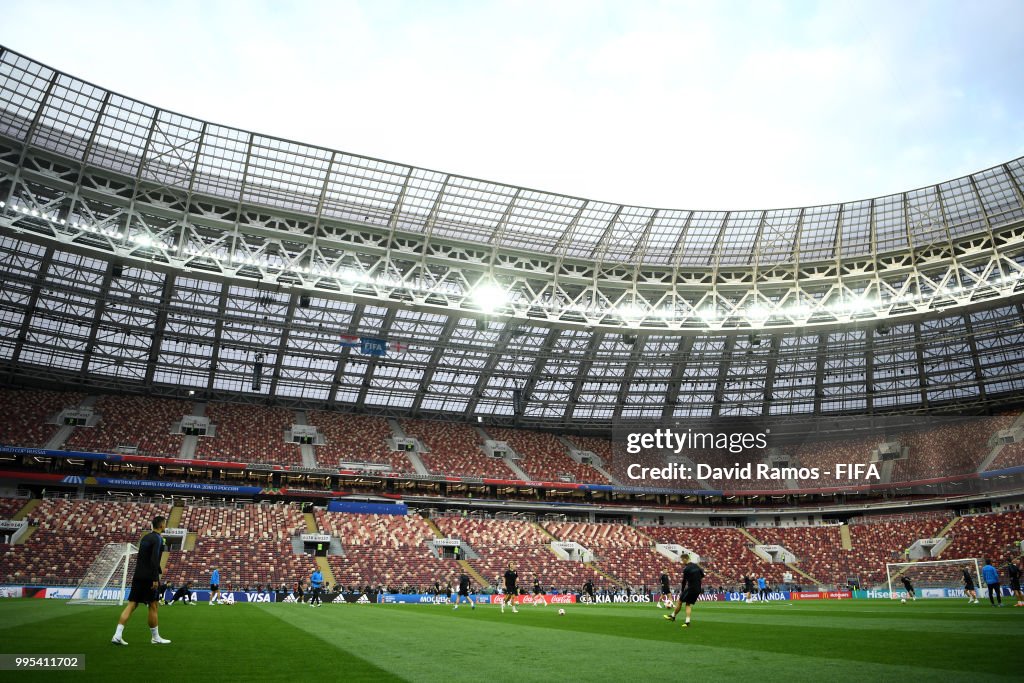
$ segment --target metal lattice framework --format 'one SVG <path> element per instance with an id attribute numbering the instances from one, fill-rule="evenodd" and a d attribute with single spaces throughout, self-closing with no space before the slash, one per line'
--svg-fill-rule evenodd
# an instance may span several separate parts
<path id="1" fill-rule="evenodd" d="M 90 383 L 171 393 L 183 386 L 249 400 L 268 393 L 281 399 L 355 406 L 399 414 L 431 412 L 512 417 L 512 391 L 523 392 L 523 423 L 600 426 L 616 418 L 927 409 L 946 403 L 991 403 L 1023 389 L 1020 293 L 1024 285 L 1024 159 L 923 189 L 837 205 L 762 211 L 723 212 L 649 209 L 574 198 L 420 169 L 268 137 L 182 116 L 103 90 L 0 47 L 0 257 L 4 262 L 0 358 L 11 373 L 89 378 Z M 384 359 L 370 359 L 337 344 L 340 334 L 382 337 L 407 348 Z M 259 393 L 246 389 L 257 352 L 272 370 Z"/>

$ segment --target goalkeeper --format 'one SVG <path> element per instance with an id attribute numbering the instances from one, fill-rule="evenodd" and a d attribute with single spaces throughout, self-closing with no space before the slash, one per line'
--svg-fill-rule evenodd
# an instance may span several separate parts
<path id="1" fill-rule="evenodd" d="M 174 604 L 179 600 L 183 600 L 185 604 L 194 605 L 191 595 L 191 588 L 189 582 L 186 582 L 176 590 L 169 602 L 165 603 L 169 606 Z"/>

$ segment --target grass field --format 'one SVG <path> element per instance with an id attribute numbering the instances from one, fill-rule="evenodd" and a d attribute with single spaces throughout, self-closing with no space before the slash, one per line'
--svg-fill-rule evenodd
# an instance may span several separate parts
<path id="1" fill-rule="evenodd" d="M 779 604 L 702 603 L 695 606 L 693 627 L 686 630 L 661 618 L 662 611 L 652 606 L 566 606 L 567 615 L 558 617 L 556 607 L 521 606 L 517 615 L 484 605 L 473 611 L 433 605 L 326 605 L 317 609 L 295 604 L 180 605 L 160 609 L 161 635 L 174 641 L 168 646 L 150 645 L 144 612 L 136 612 L 125 631 L 128 648 L 108 644 L 120 610 L 115 606 L 71 606 L 57 600 L 0 600 L 0 653 L 85 654 L 86 671 L 64 672 L 0 673 L 0 679 L 125 680 L 167 681 L 369 680 L 447 681 L 456 680 L 529 681 L 734 680 L 943 681 L 1022 680 L 1021 638 L 1024 634 L 1024 608 L 976 606 L 957 600 L 920 601 L 906 605 L 882 600 Z"/>

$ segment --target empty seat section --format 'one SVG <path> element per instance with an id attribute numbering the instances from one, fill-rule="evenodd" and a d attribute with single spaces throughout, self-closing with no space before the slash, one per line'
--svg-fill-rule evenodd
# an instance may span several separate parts
<path id="1" fill-rule="evenodd" d="M 517 462 L 518 466 L 530 476 L 532 480 L 557 482 L 566 479 L 570 481 L 607 484 L 607 479 L 593 468 L 575 461 L 567 454 L 567 448 L 551 433 L 496 427 L 488 427 L 488 433 L 496 440 L 505 441 L 522 459 Z"/>
<path id="2" fill-rule="evenodd" d="M 76 427 L 65 444 L 65 449 L 101 452 L 112 452 L 120 446 L 136 447 L 140 453 L 145 455 L 178 457 L 181 449 L 183 435 L 169 433 L 173 424 L 192 412 L 192 402 L 141 396 L 101 396 L 96 401 L 93 411 L 101 417 L 95 427 Z"/>
<path id="3" fill-rule="evenodd" d="M 174 583 L 190 581 L 199 586 L 209 583 L 210 573 L 214 567 L 220 570 L 222 584 L 240 588 L 247 586 L 291 584 L 310 575 L 316 562 L 309 556 L 295 553 L 292 542 L 294 536 L 305 531 L 305 521 L 298 505 L 278 503 L 273 505 L 255 504 L 235 506 L 187 506 L 182 514 L 181 526 L 197 534 L 195 549 L 170 552 L 164 579 Z"/>
<path id="4" fill-rule="evenodd" d="M 380 585 L 394 587 L 407 586 L 425 589 L 436 581 L 446 584 L 460 569 L 455 561 L 437 559 L 430 551 L 426 542 L 436 536 L 423 519 L 417 515 L 388 515 L 339 513 L 316 510 L 317 523 L 322 532 L 339 538 L 345 552 L 344 556 L 329 556 L 328 560 L 337 581 L 346 586 Z"/>
<path id="5" fill-rule="evenodd" d="M 407 419 L 399 421 L 401 428 L 408 436 L 417 438 L 428 447 L 430 452 L 420 454 L 420 458 L 431 473 L 491 478 L 510 479 L 514 477 L 512 471 L 499 459 L 491 458 L 485 454 L 481 448 L 482 441 L 476 431 L 468 425 L 448 422 L 439 422 Z"/>
<path id="6" fill-rule="evenodd" d="M 49 499 L 41 502 L 30 514 L 32 521 L 38 524 L 38 530 L 23 544 L 7 546 L 0 560 L 0 580 L 10 583 L 29 584 L 76 585 L 107 543 L 137 543 L 151 528 L 153 518 L 159 514 L 168 515 L 169 507 L 146 503 L 128 503 L 57 499 Z"/>
<path id="7" fill-rule="evenodd" d="M 76 408 L 86 396 L 80 393 L 22 389 L 5 389 L 0 389 L 0 444 L 38 448 L 43 447 L 58 432 L 59 426 L 46 424 L 46 420 L 60 413 L 64 408 Z"/>
<path id="8" fill-rule="evenodd" d="M 591 567 L 581 563 L 561 559 L 549 548 L 552 539 L 530 522 L 519 520 L 503 520 L 454 517 L 443 517 L 434 521 L 447 536 L 465 540 L 481 557 L 468 562 L 493 586 L 501 585 L 501 578 L 510 561 L 516 563 L 520 587 L 530 590 L 535 576 L 546 590 L 555 589 L 562 591 L 580 590 L 587 579 L 591 580 L 596 588 L 609 588 L 615 585 Z"/>
<path id="9" fill-rule="evenodd" d="M 199 437 L 195 457 L 202 459 L 252 463 L 266 463 L 302 466 L 302 459 L 299 445 L 285 442 L 284 433 L 294 422 L 294 413 L 289 409 L 235 404 L 211 403 L 206 406 L 206 415 L 216 427 L 216 437 Z"/>
<path id="10" fill-rule="evenodd" d="M 387 444 L 387 440 L 391 435 L 391 430 L 385 418 L 320 411 L 307 411 L 306 415 L 308 424 L 316 426 L 326 443 L 316 447 L 316 456 L 318 464 L 323 467 L 333 467 L 342 466 L 346 462 L 359 462 L 385 464 L 390 466 L 394 472 L 410 473 L 414 471 L 412 464 L 405 456 L 390 449 Z"/>
<path id="11" fill-rule="evenodd" d="M 751 550 L 753 542 L 739 530 L 731 527 L 641 527 L 642 531 L 659 543 L 678 544 L 698 554 L 702 565 L 708 574 L 708 585 L 735 587 L 741 584 L 743 575 L 751 571 L 757 576 L 763 576 L 774 584 L 781 582 L 783 572 L 789 571 L 784 565 L 767 563 Z"/>
<path id="12" fill-rule="evenodd" d="M 656 551 L 653 542 L 635 528 L 619 524 L 607 524 L 567 522 L 545 524 L 545 528 L 561 540 L 576 542 L 594 552 L 598 564 L 602 570 L 635 587 L 647 587 L 652 589 L 658 586 L 662 571 L 671 564 L 670 560 Z"/>

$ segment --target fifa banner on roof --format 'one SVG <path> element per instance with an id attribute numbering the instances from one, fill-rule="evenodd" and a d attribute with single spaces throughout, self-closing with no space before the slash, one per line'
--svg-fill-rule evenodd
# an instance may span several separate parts
<path id="1" fill-rule="evenodd" d="M 387 349 L 387 340 L 374 338 L 362 337 L 361 340 L 361 353 L 365 355 L 378 356 L 385 356 Z"/>
<path id="2" fill-rule="evenodd" d="M 339 345 L 343 348 L 359 349 L 361 354 L 374 356 L 385 356 L 388 348 L 388 342 L 384 339 L 365 337 L 350 335 L 340 335 L 339 340 Z"/>

